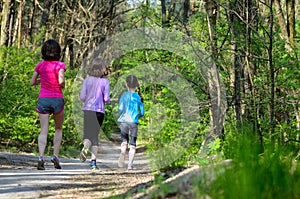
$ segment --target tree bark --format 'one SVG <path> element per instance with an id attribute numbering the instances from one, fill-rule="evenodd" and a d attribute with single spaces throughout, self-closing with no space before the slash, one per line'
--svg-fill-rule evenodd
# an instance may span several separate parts
<path id="1" fill-rule="evenodd" d="M 31 16 L 30 23 L 28 25 L 28 31 L 29 29 L 28 33 L 28 36 L 31 38 L 33 35 L 35 22 L 36 12 L 37 4 L 37 0 L 33 0 L 33 4 Z"/>
<path id="2" fill-rule="evenodd" d="M 294 42 L 295 34 L 295 0 L 286 0 L 287 14 L 287 28 L 289 40 L 290 43 L 292 48 L 295 47 L 295 40 Z"/>
<path id="3" fill-rule="evenodd" d="M 215 2 L 211 0 L 207 0 L 204 5 L 206 13 L 206 16 L 209 33 L 210 46 L 210 50 L 213 62 L 216 64 L 216 68 L 219 68 L 216 63 L 217 51 L 217 41 L 215 33 L 216 29 L 217 16 L 217 12 L 218 8 L 216 3 Z M 214 138 L 218 138 L 222 137 L 223 124 L 218 122 L 219 118 L 217 117 L 221 114 L 216 113 L 216 110 L 218 110 L 218 103 L 214 102 L 215 99 L 211 99 L 211 108 L 210 115 L 214 131 Z M 209 85 L 210 87 L 214 86 L 215 87 L 214 91 L 220 89 L 220 85 L 216 84 L 219 83 L 219 79 L 216 80 L 216 82 L 212 83 L 215 85 Z M 213 77 L 217 75 L 215 73 Z M 222 99 L 217 99 L 217 101 L 220 100 Z"/>
<path id="4" fill-rule="evenodd" d="M 276 15 L 278 19 L 279 24 L 281 29 L 281 35 L 283 39 L 287 42 L 285 46 L 285 48 L 289 51 L 293 50 L 291 49 L 289 35 L 287 25 L 285 21 L 284 13 L 282 9 L 281 2 L 280 0 L 274 0 L 274 5 L 276 9 Z"/>
<path id="5" fill-rule="evenodd" d="M 161 0 L 161 5 L 162 19 L 162 27 L 165 27 L 166 25 L 167 18 L 166 9 L 166 1 L 165 0 Z"/>
<path id="6" fill-rule="evenodd" d="M 242 63 L 241 65 L 243 59 L 241 51 L 242 49 L 241 43 L 240 43 L 243 32 L 243 28 L 245 28 L 242 24 L 238 16 L 243 17 L 243 13 L 240 12 L 243 12 L 239 9 L 238 5 L 238 1 L 234 2 L 230 2 L 229 5 L 230 10 L 229 11 L 229 21 L 232 37 L 232 49 L 234 53 L 234 56 L 232 61 L 234 74 L 234 91 L 233 100 L 234 104 L 236 121 L 236 125 L 237 129 L 240 129 L 242 124 L 242 80 L 243 68 Z"/>
<path id="7" fill-rule="evenodd" d="M 223 130 L 224 114 L 225 108 L 223 103 L 224 99 L 223 98 L 222 87 L 219 75 L 217 69 L 219 68 L 216 61 L 217 57 L 217 41 L 215 33 L 216 31 L 216 24 L 218 13 L 218 6 L 214 1 L 208 0 L 205 3 L 205 7 L 206 13 L 207 23 L 209 30 L 209 36 L 210 40 L 209 44 L 210 46 L 211 62 L 212 66 L 209 67 L 208 72 L 207 83 L 210 95 L 210 115 L 212 128 L 211 132 L 207 133 L 205 138 L 200 149 L 200 155 L 207 155 L 208 150 L 208 144 L 213 142 L 217 139 L 223 139 Z"/>
<path id="8" fill-rule="evenodd" d="M 190 0 L 184 0 L 183 7 L 183 23 L 186 23 L 188 20 L 190 9 Z"/>
<path id="9" fill-rule="evenodd" d="M 16 30 L 17 28 L 17 26 L 15 22 L 16 21 L 16 17 L 15 16 L 17 12 L 16 9 L 16 3 L 15 1 L 11 1 L 10 12 L 9 19 L 9 23 L 8 38 L 8 42 L 7 46 L 12 46 L 14 41 L 13 42 L 14 37 L 13 39 L 14 31 L 14 25 Z"/>
<path id="10" fill-rule="evenodd" d="M 19 48 L 21 47 L 22 33 L 22 18 L 23 20 L 22 15 L 23 17 L 22 13 L 25 1 L 24 3 L 24 0 L 21 0 L 19 5 L 18 14 L 18 21 L 17 36 L 17 47 Z"/>
<path id="11" fill-rule="evenodd" d="M 44 3 L 43 11 L 41 19 L 41 21 L 40 25 L 39 30 L 43 30 L 43 26 L 44 27 L 46 28 L 46 32 L 44 36 L 44 38 L 45 38 L 49 37 L 47 36 L 49 31 L 49 25 L 48 20 L 49 22 L 50 9 L 52 4 L 54 0 L 45 0 Z"/>
<path id="12" fill-rule="evenodd" d="M 273 61 L 273 25 L 274 21 L 273 16 L 273 0 L 270 0 L 270 7 L 269 33 L 269 45 L 268 52 L 269 60 L 270 78 L 270 91 L 271 97 L 270 95 L 269 110 L 269 115 L 270 131 L 270 135 L 273 140 L 273 136 L 275 127 L 274 117 L 275 101 L 275 71 Z M 278 0 L 274 0 L 276 1 Z"/>
<path id="13" fill-rule="evenodd" d="M 8 35 L 9 19 L 11 3 L 11 1 L 9 0 L 5 1 L 2 5 L 1 20 L 1 25 L 0 42 L 0 46 L 7 46 L 8 44 Z"/>
<path id="14" fill-rule="evenodd" d="M 207 0 L 205 3 L 206 16 L 208 23 L 209 36 L 210 40 L 210 48 L 213 58 L 216 59 L 217 47 L 217 42 L 215 32 L 216 28 L 217 16 L 218 7 L 215 1 L 209 0 Z"/>

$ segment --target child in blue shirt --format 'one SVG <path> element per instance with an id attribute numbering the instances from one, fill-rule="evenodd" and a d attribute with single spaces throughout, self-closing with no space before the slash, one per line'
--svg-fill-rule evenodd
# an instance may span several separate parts
<path id="1" fill-rule="evenodd" d="M 126 152 L 128 145 L 128 140 L 129 142 L 128 166 L 128 170 L 133 169 L 133 162 L 136 150 L 136 143 L 138 131 L 138 119 L 144 115 L 144 107 L 143 98 L 135 91 L 139 86 L 137 78 L 133 75 L 129 75 L 126 79 L 126 83 L 125 85 L 128 90 L 122 94 L 119 101 L 118 112 L 120 115 L 117 121 L 120 123 L 121 136 L 122 142 L 121 147 L 121 151 L 118 164 L 119 167 L 125 167 L 125 162 Z"/>

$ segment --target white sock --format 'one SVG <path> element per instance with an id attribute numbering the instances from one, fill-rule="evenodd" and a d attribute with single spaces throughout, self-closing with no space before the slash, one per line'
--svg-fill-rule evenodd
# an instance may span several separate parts
<path id="1" fill-rule="evenodd" d="M 133 162 L 135 155 L 136 151 L 136 147 L 134 146 L 130 146 L 129 155 L 129 159 L 128 164 L 131 165 L 133 164 Z"/>
<path id="2" fill-rule="evenodd" d="M 126 153 L 127 147 L 127 143 L 123 142 L 122 141 L 121 148 L 121 153 L 124 154 Z"/>

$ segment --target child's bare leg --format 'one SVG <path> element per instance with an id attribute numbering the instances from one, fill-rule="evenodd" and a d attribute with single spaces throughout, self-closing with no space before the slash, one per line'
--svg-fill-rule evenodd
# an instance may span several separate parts
<path id="1" fill-rule="evenodd" d="M 90 165 L 92 170 L 96 170 L 98 169 L 96 161 L 98 150 L 98 145 L 94 145 L 93 143 L 93 146 L 91 148 L 91 163 Z"/>
<path id="2" fill-rule="evenodd" d="M 80 155 L 80 160 L 81 162 L 85 162 L 85 161 L 87 158 L 88 151 L 91 145 L 91 141 L 88 139 L 84 139 L 83 142 L 84 147 L 82 149 Z"/>
<path id="3" fill-rule="evenodd" d="M 125 165 L 125 158 L 127 147 L 127 142 L 122 142 L 121 147 L 121 151 L 118 163 L 119 168 L 120 167 L 124 167 Z"/>
<path id="4" fill-rule="evenodd" d="M 91 149 L 91 160 L 96 160 L 98 151 L 98 146 L 96 145 L 94 146 L 92 146 Z"/>
<path id="5" fill-rule="evenodd" d="M 130 145 L 129 155 L 128 168 L 128 169 L 132 169 L 134 157 L 135 157 L 136 149 L 136 147 L 132 145 Z"/>
<path id="6" fill-rule="evenodd" d="M 127 147 L 127 143 L 126 142 L 122 142 L 121 147 L 121 152 L 122 154 L 126 154 Z"/>
<path id="7" fill-rule="evenodd" d="M 89 139 L 85 139 L 83 140 L 84 150 L 88 151 L 86 150 L 90 150 L 89 149 L 91 145 L 91 141 Z"/>

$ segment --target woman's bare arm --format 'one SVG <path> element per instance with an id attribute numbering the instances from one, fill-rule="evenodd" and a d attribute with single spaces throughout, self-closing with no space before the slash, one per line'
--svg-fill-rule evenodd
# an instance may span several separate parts
<path id="1" fill-rule="evenodd" d="M 58 80 L 61 87 L 62 88 L 66 87 L 65 86 L 65 79 L 64 74 L 65 70 L 64 69 L 60 69 L 59 71 L 59 75 Z"/>
<path id="2" fill-rule="evenodd" d="M 40 84 L 40 81 L 38 77 L 39 77 L 39 75 L 35 70 L 34 72 L 31 79 L 30 84 L 32 86 Z"/>

